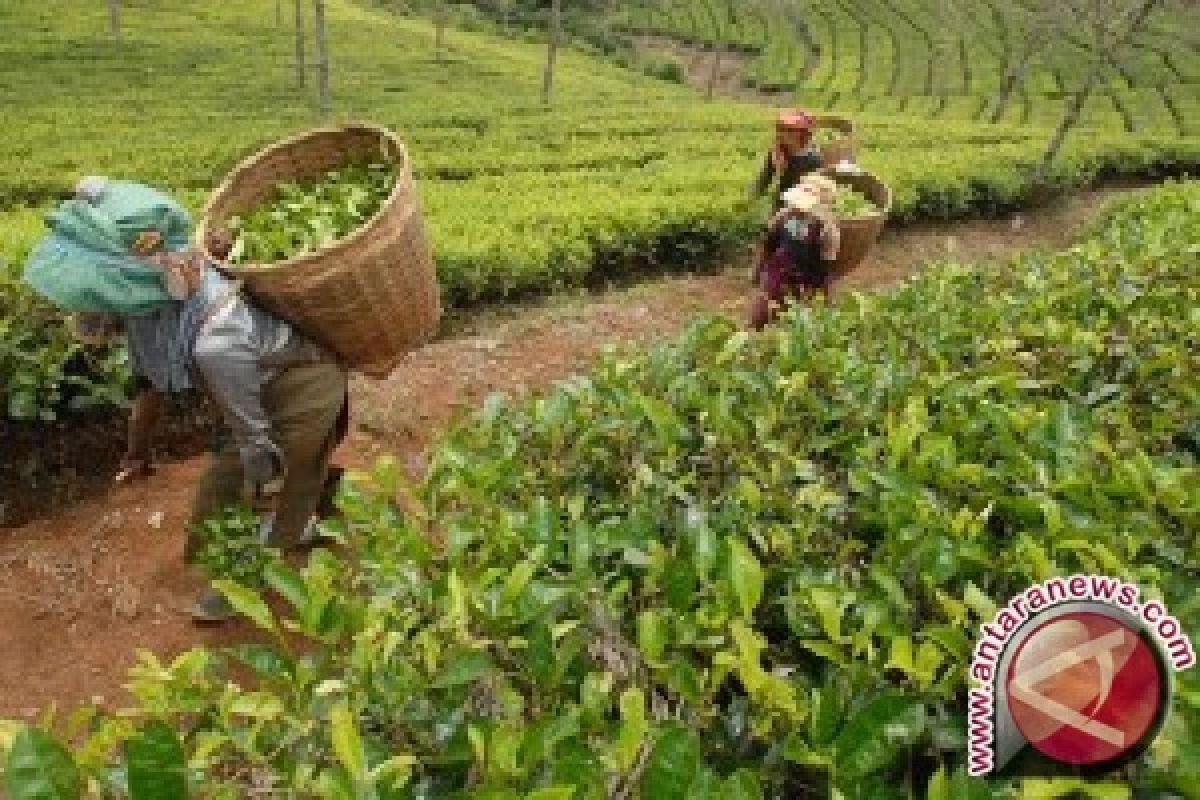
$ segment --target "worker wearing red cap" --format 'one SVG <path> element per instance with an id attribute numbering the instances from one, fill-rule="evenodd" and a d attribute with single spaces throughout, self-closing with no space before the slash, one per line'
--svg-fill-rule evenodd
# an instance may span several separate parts
<path id="1" fill-rule="evenodd" d="M 767 156 L 761 172 L 754 185 L 755 194 L 762 195 L 778 180 L 773 199 L 774 210 L 778 211 L 783 205 L 782 194 L 799 182 L 801 178 L 821 168 L 822 162 L 821 155 L 811 147 L 814 121 L 810 115 L 802 111 L 795 110 L 782 113 L 776 122 L 776 138 Z"/>

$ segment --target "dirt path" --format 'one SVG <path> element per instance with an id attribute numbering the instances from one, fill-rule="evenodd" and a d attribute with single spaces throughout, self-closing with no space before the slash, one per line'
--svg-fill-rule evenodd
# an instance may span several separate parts
<path id="1" fill-rule="evenodd" d="M 125 675 L 140 648 L 168 656 L 193 645 L 223 643 L 254 635 L 241 623 L 214 630 L 196 629 L 183 613 L 202 583 L 181 566 L 182 531 L 192 487 L 203 467 L 203 458 L 166 464 L 145 483 L 112 490 L 4 534 L 0 542 L 0 718 L 30 716 L 53 703 L 64 709 L 89 701 L 104 704 L 123 702 Z M 699 313 L 724 312 L 741 316 L 748 293 L 744 264 L 716 274 L 670 278 L 608 294 L 547 301 L 544 305 L 484 313 L 455 333 L 415 353 L 384 382 L 356 381 L 352 391 L 356 428 L 341 457 L 345 463 L 362 464 L 384 451 L 398 454 L 415 474 L 421 473 L 426 448 L 458 410 L 474 407 L 491 391 L 518 397 L 585 368 L 608 345 L 648 346 L 673 334 Z M 1118 189 L 1084 193 L 1025 218 L 924 226 L 887 233 L 872 258 L 847 283 L 857 289 L 883 288 L 914 273 L 928 262 L 948 257 L 971 262 L 1001 257 L 1032 247 L 1059 247 L 1069 242 Z"/>

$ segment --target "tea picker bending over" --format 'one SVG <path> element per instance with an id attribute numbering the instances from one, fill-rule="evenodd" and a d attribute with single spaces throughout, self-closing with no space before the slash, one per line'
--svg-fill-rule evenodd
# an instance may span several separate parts
<path id="1" fill-rule="evenodd" d="M 79 185 L 76 197 L 50 216 L 51 232 L 31 256 L 25 278 L 51 300 L 68 300 L 76 310 L 118 316 L 126 333 L 132 366 L 143 382 L 131 421 L 131 454 L 136 460 L 157 415 L 162 396 L 202 388 L 221 411 L 230 434 L 218 446 L 194 497 L 184 557 L 193 562 L 203 542 L 198 536 L 202 522 L 240 502 L 261 505 L 272 496 L 276 507 L 268 541 L 286 551 L 311 544 L 314 516 L 328 487 L 329 460 L 348 428 L 347 371 L 333 356 L 285 321 L 254 306 L 243 297 L 238 284 L 224 277 L 205 254 L 189 246 L 178 229 L 187 214 L 167 196 L 138 185 L 90 178 Z M 202 596 L 191 612 L 197 621 L 222 621 L 233 613 L 221 594 L 210 590 Z M 101 241 L 93 249 L 79 242 L 77 219 L 108 235 L 109 247 Z M 115 288 L 137 289 L 147 300 L 138 309 L 120 298 Z M 143 459 L 126 467 L 144 471 L 149 459 Z M 223 242 L 210 242 L 219 255 Z M 81 276 L 80 263 L 91 272 Z"/>

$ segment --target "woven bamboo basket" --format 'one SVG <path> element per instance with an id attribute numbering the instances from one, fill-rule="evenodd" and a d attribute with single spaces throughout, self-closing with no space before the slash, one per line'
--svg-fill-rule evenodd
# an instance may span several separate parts
<path id="1" fill-rule="evenodd" d="M 839 254 L 834 266 L 834 277 L 841 277 L 858 267 L 865 259 L 878 239 L 892 207 L 892 193 L 889 187 L 876 176 L 865 172 L 859 174 L 845 173 L 826 168 L 820 172 L 840 184 L 848 186 L 865 196 L 877 207 L 878 211 L 854 217 L 839 218 L 840 242 Z"/>
<path id="2" fill-rule="evenodd" d="M 435 332 L 442 312 L 433 259 L 406 150 L 392 131 L 366 123 L 312 130 L 269 146 L 240 163 L 210 196 L 195 235 L 199 247 L 205 247 L 208 231 L 221 229 L 229 218 L 261 206 L 281 182 L 315 178 L 338 167 L 384 158 L 396 166 L 396 183 L 387 201 L 375 216 L 355 232 L 325 248 L 266 267 L 222 264 L 222 270 L 241 281 L 257 304 L 283 318 L 337 355 L 350 368 L 376 378 L 387 376 L 406 352 L 427 342 Z"/>
<path id="3" fill-rule="evenodd" d="M 840 132 L 842 136 L 821 148 L 822 163 L 826 167 L 831 167 L 843 161 L 856 161 L 857 145 L 855 134 L 855 126 L 853 121 L 843 117 L 831 115 L 815 115 L 813 122 L 813 130 L 825 128 Z"/>

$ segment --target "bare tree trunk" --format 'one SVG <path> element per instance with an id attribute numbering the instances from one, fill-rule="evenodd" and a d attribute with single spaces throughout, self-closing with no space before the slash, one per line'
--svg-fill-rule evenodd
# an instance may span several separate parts
<path id="1" fill-rule="evenodd" d="M 306 75 L 307 71 L 305 53 L 305 32 L 303 8 L 303 0 L 294 0 L 294 17 L 295 37 L 294 42 L 296 77 L 298 86 L 302 89 L 306 84 Z"/>
<path id="2" fill-rule="evenodd" d="M 108 8 L 110 32 L 114 40 L 117 44 L 121 44 L 121 13 L 120 0 L 108 0 L 107 4 Z"/>
<path id="3" fill-rule="evenodd" d="M 551 101 L 554 71 L 561 31 L 561 0 L 552 0 L 550 22 L 549 38 L 546 61 L 543 79 L 542 99 L 544 105 L 549 105 Z"/>
<path id="4" fill-rule="evenodd" d="M 1000 87 L 990 104 L 992 110 L 988 118 L 989 123 L 997 123 L 1002 119 L 1015 92 L 1022 86 L 1030 68 L 1037 57 L 1050 46 L 1066 26 L 1074 25 L 1075 15 L 1071 7 L 1061 8 L 1055 3 L 1043 3 L 1035 8 L 1033 19 L 1020 27 L 1017 35 L 1023 39 L 1016 51 L 1010 46 L 1006 35 L 1006 66 Z"/>
<path id="5" fill-rule="evenodd" d="M 1042 162 L 1043 171 L 1048 169 L 1060 152 L 1068 134 L 1078 123 L 1084 106 L 1100 80 L 1108 64 L 1140 30 L 1152 11 L 1160 4 L 1161 0 L 1142 0 L 1133 11 L 1127 26 L 1112 42 L 1101 42 L 1100 51 L 1101 55 L 1094 60 L 1079 91 L 1071 97 L 1064 117 L 1048 143 Z"/>
<path id="6" fill-rule="evenodd" d="M 606 50 L 612 40 L 613 32 L 612 22 L 615 11 L 615 0 L 604 0 L 599 7 L 599 12 L 601 19 L 601 28 Z"/>
<path id="7" fill-rule="evenodd" d="M 931 35 L 926 34 L 926 46 L 928 55 L 926 65 L 926 72 L 924 92 L 925 96 L 931 96 L 934 94 L 935 78 L 935 49 L 932 37 Z"/>
<path id="8" fill-rule="evenodd" d="M 444 63 L 445 59 L 445 31 L 447 23 L 448 12 L 447 3 L 443 0 L 438 3 L 435 15 L 435 53 L 438 63 Z"/>
<path id="9" fill-rule="evenodd" d="M 967 41 L 965 36 L 960 34 L 958 39 L 959 57 L 963 80 L 963 95 L 971 95 L 972 72 Z"/>
<path id="10" fill-rule="evenodd" d="M 830 86 L 837 73 L 839 58 L 839 43 L 836 16 L 830 12 L 826 17 L 829 25 L 830 39 L 830 70 L 826 88 Z"/>
<path id="11" fill-rule="evenodd" d="M 707 87 L 707 96 L 710 100 L 714 98 L 715 94 L 716 86 L 719 76 L 722 61 L 723 47 L 720 43 L 717 43 L 711 63 L 710 72 Z"/>
<path id="12" fill-rule="evenodd" d="M 323 118 L 328 116 L 330 112 L 330 70 L 326 18 L 326 7 L 325 0 L 314 0 L 315 48 L 316 46 L 318 95 L 320 113 Z"/>
<path id="13" fill-rule="evenodd" d="M 858 69 L 859 73 L 856 82 L 856 91 L 862 92 L 865 87 L 867 79 L 869 50 L 869 22 L 864 14 L 864 16 L 859 17 L 859 39 L 860 47 L 859 64 Z"/>
<path id="14" fill-rule="evenodd" d="M 1012 65 L 1004 77 L 1000 88 L 993 102 L 992 111 L 989 117 L 989 122 L 993 124 L 997 123 L 1001 120 L 1014 92 L 1019 84 L 1023 82 L 1034 57 L 1043 45 L 1038 44 L 1031 40 L 1024 49 L 1019 60 Z"/>
<path id="15" fill-rule="evenodd" d="M 712 26 L 713 36 L 712 46 L 713 52 L 707 84 L 707 96 L 710 100 L 714 98 L 721 65 L 725 40 L 725 28 L 721 21 L 721 14 L 716 5 L 716 0 L 707 0 L 704 5 Z"/>
<path id="16" fill-rule="evenodd" d="M 1083 108 L 1094 89 L 1100 77 L 1100 71 L 1093 69 L 1089 73 L 1082 86 L 1069 100 L 1065 115 L 1050 140 L 1043 156 L 1043 168 L 1047 168 L 1054 161 L 1062 147 L 1069 132 L 1078 124 Z"/>
<path id="17" fill-rule="evenodd" d="M 985 0 L 992 20 L 999 46 L 999 59 L 1006 74 L 1011 67 L 1012 59 L 1011 44 L 1007 21 L 997 5 L 991 0 Z"/>

